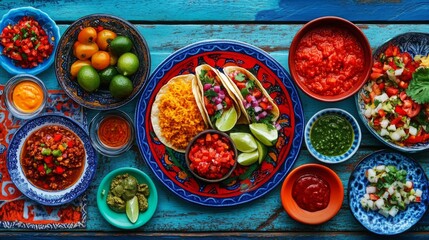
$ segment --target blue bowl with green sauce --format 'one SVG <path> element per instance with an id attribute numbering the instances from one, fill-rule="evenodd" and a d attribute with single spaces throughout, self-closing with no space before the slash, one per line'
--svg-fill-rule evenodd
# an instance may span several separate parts
<path id="1" fill-rule="evenodd" d="M 346 111 L 338 108 L 328 108 L 320 111 L 313 115 L 307 123 L 305 128 L 304 137 L 307 148 L 311 155 L 321 162 L 334 164 L 343 162 L 351 158 L 359 148 L 361 140 L 361 131 L 358 123 L 354 117 Z"/>

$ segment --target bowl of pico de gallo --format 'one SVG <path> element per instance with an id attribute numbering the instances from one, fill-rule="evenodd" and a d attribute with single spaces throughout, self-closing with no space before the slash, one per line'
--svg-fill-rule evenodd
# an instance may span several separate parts
<path id="1" fill-rule="evenodd" d="M 27 74 L 36 75 L 42 72 L 51 66 L 54 61 L 55 53 L 60 37 L 60 32 L 58 27 L 54 21 L 44 12 L 38 9 L 31 7 L 22 7 L 12 9 L 1 18 L 0 23 L 0 64 L 6 71 L 13 75 L 22 74 Z"/>
<path id="2" fill-rule="evenodd" d="M 399 35 L 391 39 L 375 50 L 374 55 L 374 61 L 369 79 L 355 96 L 358 112 L 363 123 L 374 136 L 389 147 L 405 152 L 418 152 L 429 148 L 429 50 L 426 45 L 429 40 L 429 34 L 412 32 Z"/>

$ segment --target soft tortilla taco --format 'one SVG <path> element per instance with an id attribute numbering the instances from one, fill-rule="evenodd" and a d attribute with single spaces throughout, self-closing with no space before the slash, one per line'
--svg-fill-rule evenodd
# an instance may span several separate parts
<path id="1" fill-rule="evenodd" d="M 151 120 L 154 132 L 160 141 L 166 146 L 178 152 L 185 152 L 187 146 L 194 136 L 208 128 L 202 114 L 199 93 L 195 90 L 196 86 L 196 77 L 192 74 L 188 74 L 186 75 L 180 75 L 173 78 L 159 90 L 153 103 L 151 111 Z"/>
<path id="2" fill-rule="evenodd" d="M 209 65 L 205 64 L 197 66 L 195 70 L 197 78 L 197 83 L 203 110 L 203 115 L 205 115 L 205 119 L 212 128 L 222 131 L 228 131 L 234 127 L 241 114 L 241 112 L 238 101 L 230 88 L 230 86 L 225 84 L 225 77 L 221 77 L 222 73 Z"/>
<path id="3" fill-rule="evenodd" d="M 239 100 L 240 107 L 247 123 L 253 123 L 260 122 L 273 124 L 278 119 L 280 112 L 278 107 L 257 78 L 249 71 L 247 69 L 236 66 L 230 66 L 223 68 L 225 78 Z"/>

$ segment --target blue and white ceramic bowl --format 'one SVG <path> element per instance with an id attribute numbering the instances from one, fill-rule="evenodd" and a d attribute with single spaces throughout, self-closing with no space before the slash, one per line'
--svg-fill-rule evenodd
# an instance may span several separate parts
<path id="1" fill-rule="evenodd" d="M 421 219 L 425 213 L 427 209 L 429 201 L 429 183 L 424 170 L 418 162 L 400 153 L 386 150 L 381 150 L 367 156 L 361 160 L 355 168 L 350 177 L 348 185 L 348 194 L 350 209 L 354 217 L 368 230 L 377 234 L 386 235 L 392 235 L 401 233 L 409 229 Z M 365 171 L 377 165 L 393 165 L 400 169 L 406 170 L 408 174 L 406 179 L 412 181 L 415 189 L 422 190 L 421 203 L 410 203 L 407 207 L 405 211 L 401 211 L 394 217 L 384 217 L 376 211 L 366 211 L 361 205 L 360 200 L 364 195 L 366 191 L 366 187 L 369 183 L 365 176 Z"/>
<path id="2" fill-rule="evenodd" d="M 357 151 L 360 145 L 361 139 L 361 131 L 359 125 L 354 117 L 346 111 L 338 108 L 328 108 L 320 111 L 313 115 L 309 120 L 306 125 L 304 133 L 304 137 L 307 148 L 311 155 L 321 162 L 328 163 L 340 163 L 345 161 L 351 158 Z M 354 135 L 354 139 L 351 146 L 348 151 L 341 155 L 337 156 L 327 156 L 320 153 L 316 150 L 312 144 L 310 139 L 310 135 L 311 129 L 314 123 L 321 117 L 328 114 L 337 114 L 342 116 L 352 125 Z"/>
<path id="3" fill-rule="evenodd" d="M 425 33 L 410 32 L 398 35 L 389 40 L 375 50 L 373 54 L 374 58 L 378 56 L 387 49 L 388 45 L 395 45 L 399 47 L 402 52 L 408 52 L 413 58 L 417 55 L 427 56 L 429 53 L 429 34 Z M 409 152 L 409 153 L 421 151 L 429 149 L 429 142 L 421 143 L 417 143 L 412 145 L 402 146 L 389 141 L 381 136 L 378 132 L 371 127 L 368 120 L 364 115 L 365 109 L 365 104 L 361 96 L 365 91 L 366 83 L 358 92 L 355 96 L 355 99 L 358 113 L 363 123 L 368 130 L 379 140 L 386 145 L 394 149 L 404 152 Z"/>
<path id="4" fill-rule="evenodd" d="M 13 75 L 25 73 L 27 74 L 36 75 L 42 72 L 51 66 L 54 61 L 55 57 L 56 48 L 59 42 L 60 38 L 60 32 L 58 27 L 54 21 L 44 12 L 38 9 L 31 7 L 21 7 L 12 9 L 7 13 L 3 16 L 0 22 L 0 32 L 9 25 L 15 25 L 21 19 L 25 16 L 30 16 L 37 20 L 50 38 L 49 38 L 54 47 L 53 51 L 49 57 L 35 67 L 33 68 L 22 68 L 15 65 L 12 59 L 0 53 L 0 63 L 3 68 L 8 72 Z M 4 47 L 0 44 L 0 52 L 2 52 Z"/>
<path id="5" fill-rule="evenodd" d="M 70 118 L 56 114 L 45 114 L 31 119 L 25 123 L 17 130 L 10 143 L 7 154 L 7 167 L 12 181 L 23 194 L 29 198 L 43 205 L 48 205 L 53 206 L 65 204 L 73 200 L 84 192 L 85 192 L 91 182 L 96 170 L 97 158 L 96 152 L 92 146 L 87 132 L 82 126 Z M 80 177 L 73 185 L 63 190 L 53 191 L 43 190 L 34 186 L 25 176 L 20 161 L 20 155 L 27 138 L 35 131 L 47 125 L 60 125 L 74 132 L 81 140 L 84 146 L 86 155 L 84 168 Z"/>

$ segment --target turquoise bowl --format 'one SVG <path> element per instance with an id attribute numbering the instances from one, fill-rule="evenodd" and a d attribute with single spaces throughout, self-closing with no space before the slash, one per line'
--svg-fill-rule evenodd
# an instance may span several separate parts
<path id="1" fill-rule="evenodd" d="M 150 220 L 154 214 L 156 210 L 158 202 L 158 195 L 157 190 L 154 183 L 149 176 L 140 170 L 130 167 L 124 167 L 115 170 L 106 175 L 101 182 L 98 189 L 97 194 L 97 205 L 100 212 L 107 222 L 116 227 L 124 229 L 134 229 L 142 226 Z M 112 210 L 110 208 L 107 204 L 107 195 L 110 188 L 111 182 L 117 175 L 121 175 L 126 173 L 135 177 L 139 184 L 143 183 L 147 184 L 149 188 L 150 194 L 148 198 L 148 209 L 144 212 L 140 212 L 138 219 L 135 223 L 131 223 L 128 218 L 125 212 L 123 213 L 119 213 Z"/>
<path id="2" fill-rule="evenodd" d="M 31 7 L 21 7 L 12 9 L 7 13 L 3 16 L 0 22 L 0 31 L 4 31 L 2 30 L 9 25 L 14 25 L 19 22 L 19 20 L 25 16 L 30 16 L 37 20 L 46 32 L 49 37 L 50 41 L 54 48 L 50 56 L 41 63 L 39 63 L 36 67 L 32 68 L 22 68 L 15 65 L 12 59 L 0 53 L 0 63 L 3 68 L 8 72 L 13 75 L 22 74 L 28 74 L 35 75 L 39 74 L 49 68 L 53 64 L 55 57 L 56 49 L 58 45 L 60 38 L 60 32 L 58 27 L 54 21 L 44 12 L 38 9 Z M 2 52 L 4 48 L 1 44 L 0 47 L 0 52 Z"/>
<path id="3" fill-rule="evenodd" d="M 333 164 L 343 162 L 351 158 L 357 151 L 360 145 L 361 139 L 361 130 L 357 121 L 351 114 L 344 110 L 337 108 L 328 108 L 320 111 L 313 115 L 309 120 L 306 125 L 304 133 L 304 138 L 307 148 L 311 155 L 321 162 Z M 320 153 L 315 149 L 310 140 L 310 135 L 311 129 L 314 123 L 321 117 L 328 114 L 337 114 L 345 118 L 351 125 L 353 129 L 354 135 L 354 139 L 351 146 L 348 151 L 341 155 L 335 156 L 327 156 Z"/>

